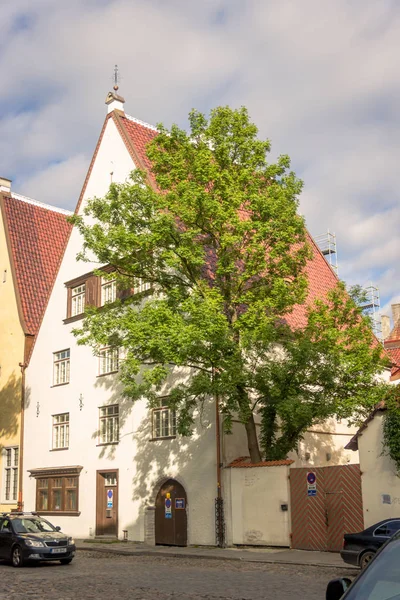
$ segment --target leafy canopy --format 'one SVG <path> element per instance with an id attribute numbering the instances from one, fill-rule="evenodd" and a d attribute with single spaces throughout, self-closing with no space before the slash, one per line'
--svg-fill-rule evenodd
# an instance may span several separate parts
<path id="1" fill-rule="evenodd" d="M 254 462 L 261 458 L 253 411 L 260 412 L 262 454 L 270 459 L 286 457 L 310 425 L 333 415 L 348 416 L 371 405 L 378 392 L 374 377 L 382 365 L 381 352 L 357 306 L 339 283 L 326 300 L 309 307 L 306 327 L 292 331 L 284 321 L 296 305 L 307 301 L 306 263 L 312 254 L 303 219 L 297 212 L 302 183 L 291 170 L 288 156 L 280 156 L 275 164 L 267 161 L 271 143 L 257 139 L 257 130 L 244 107 L 238 111 L 222 106 L 212 111 L 209 118 L 194 110 L 189 115 L 190 133 L 174 125 L 170 131 L 159 125 L 159 133 L 147 149 L 153 166 L 151 175 L 136 169 L 125 184 L 112 184 L 106 198 L 92 198 L 81 216 L 72 217 L 85 242 L 80 258 L 86 260 L 95 256 L 99 263 L 113 265 L 120 289 L 131 289 L 140 278 L 152 285 L 152 294 L 137 293 L 124 302 L 118 301 L 99 310 L 89 307 L 82 328 L 76 331 L 80 343 L 97 347 L 110 344 L 126 351 L 120 374 L 126 395 L 134 400 L 145 396 L 153 406 L 162 395 L 165 403 L 177 410 L 179 434 L 190 434 L 195 408 L 211 395 L 218 395 L 226 429 L 230 430 L 233 415 L 238 415 L 246 430 L 250 455 Z"/>

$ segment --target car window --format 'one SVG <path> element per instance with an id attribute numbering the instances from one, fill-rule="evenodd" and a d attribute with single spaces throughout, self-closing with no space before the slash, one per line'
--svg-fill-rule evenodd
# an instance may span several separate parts
<path id="1" fill-rule="evenodd" d="M 5 519 L 1 522 L 0 527 L 0 532 L 5 531 L 11 531 L 10 521 L 7 519 Z"/>
<path id="2" fill-rule="evenodd" d="M 387 525 L 388 535 L 392 535 L 400 529 L 400 520 L 395 520 L 387 523 Z"/>
<path id="3" fill-rule="evenodd" d="M 400 570 L 398 566 L 400 563 L 400 536 L 389 542 L 389 543 L 377 557 L 360 576 L 355 583 L 346 596 L 346 600 L 400 600 Z"/>
<path id="4" fill-rule="evenodd" d="M 14 517 L 13 522 L 14 529 L 18 533 L 31 533 L 54 532 L 55 528 L 47 521 L 43 519 L 16 518 L 15 518 Z"/>
<path id="5" fill-rule="evenodd" d="M 387 524 L 384 524 L 377 528 L 374 532 L 374 536 L 388 536 L 389 534 L 389 532 Z"/>

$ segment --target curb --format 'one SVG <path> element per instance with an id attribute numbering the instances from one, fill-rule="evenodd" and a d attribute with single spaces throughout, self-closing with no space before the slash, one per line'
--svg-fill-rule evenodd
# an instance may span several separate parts
<path id="1" fill-rule="evenodd" d="M 352 566 L 344 564 L 343 566 L 333 565 L 317 562 L 306 563 L 275 559 L 258 559 L 250 557 L 246 558 L 234 556 L 223 556 L 196 554 L 169 552 L 164 552 L 160 551 L 154 552 L 150 550 L 139 550 L 135 551 L 129 550 L 122 550 L 94 547 L 93 548 L 76 546 L 78 551 L 89 552 L 95 552 L 107 554 L 113 554 L 121 556 L 146 556 L 168 558 L 186 558 L 213 560 L 222 560 L 238 562 L 246 562 L 264 564 L 289 565 L 298 566 L 306 566 L 322 568 L 336 569 L 342 571 L 354 571 L 359 569 L 355 566 Z"/>

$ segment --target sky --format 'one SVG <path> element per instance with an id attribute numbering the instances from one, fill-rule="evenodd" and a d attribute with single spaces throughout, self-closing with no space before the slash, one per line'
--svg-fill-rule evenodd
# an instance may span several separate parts
<path id="1" fill-rule="evenodd" d="M 400 302 L 400 191 L 398 186 L 400 131 L 400 70 L 399 66 L 400 2 L 393 0 L 115 0 L 3 0 L 1 9 L 0 72 L 0 175 L 13 180 L 13 191 L 65 208 L 74 209 L 106 113 L 105 96 L 111 88 L 114 64 L 118 64 L 121 76 L 119 93 L 125 97 L 125 112 L 149 123 L 186 126 L 188 113 L 193 107 L 205 112 L 218 105 L 246 106 L 262 137 L 271 139 L 273 156 L 290 154 L 293 169 L 305 183 L 299 207 L 313 236 L 329 231 L 336 233 L 340 277 L 350 284 L 375 285 L 379 288 L 383 313 L 389 314 L 390 303 Z"/>

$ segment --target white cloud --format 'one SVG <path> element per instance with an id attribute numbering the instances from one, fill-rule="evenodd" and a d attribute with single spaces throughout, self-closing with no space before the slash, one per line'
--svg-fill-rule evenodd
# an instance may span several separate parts
<path id="1" fill-rule="evenodd" d="M 84 177 L 84 165 L 88 163 L 105 115 L 103 100 L 111 84 L 113 64 L 118 62 L 123 77 L 120 88 L 127 101 L 126 111 L 149 122 L 184 123 L 192 106 L 205 110 L 219 104 L 246 105 L 262 136 L 272 139 L 274 153 L 290 153 L 294 168 L 306 183 L 300 206 L 314 235 L 329 228 L 337 233 L 340 273 L 351 282 L 375 281 L 386 300 L 399 293 L 398 234 L 400 223 L 400 201 L 397 180 L 400 128 L 400 77 L 397 58 L 400 29 L 400 5 L 389 0 L 364 0 L 325 2 L 314 0 L 204 0 L 200 2 L 148 0 L 71 0 L 68 4 L 51 0 L 8 0 L 2 8 L 2 38 L 0 42 L 0 108 L 0 175 L 14 177 L 16 191 L 71 208 L 78 196 Z"/>

